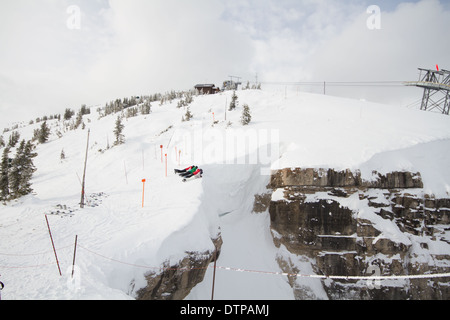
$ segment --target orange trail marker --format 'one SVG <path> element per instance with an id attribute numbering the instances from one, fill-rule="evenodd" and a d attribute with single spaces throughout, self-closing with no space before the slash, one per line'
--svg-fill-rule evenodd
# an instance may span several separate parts
<path id="1" fill-rule="evenodd" d="M 144 206 L 144 199 L 145 189 L 145 185 L 146 179 L 142 179 L 143 186 L 142 199 L 142 209 Z"/>
<path id="2" fill-rule="evenodd" d="M 160 145 L 161 153 L 161 163 L 163 163 L 163 145 Z"/>

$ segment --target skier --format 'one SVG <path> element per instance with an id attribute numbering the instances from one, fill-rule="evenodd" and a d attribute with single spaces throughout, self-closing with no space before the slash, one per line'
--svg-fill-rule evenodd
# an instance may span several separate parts
<path id="1" fill-rule="evenodd" d="M 180 176 L 183 177 L 189 176 L 195 172 L 197 169 L 198 171 L 198 167 L 194 165 L 189 168 L 184 172 L 179 173 Z"/>
<path id="2" fill-rule="evenodd" d="M 190 172 L 190 171 L 184 175 L 184 177 L 183 182 L 187 182 L 186 181 L 191 179 L 202 178 L 203 170 L 199 168 L 197 168 L 194 172 Z"/>
<path id="3" fill-rule="evenodd" d="M 174 172 L 181 175 L 182 174 L 186 173 L 194 168 L 197 168 L 197 166 L 193 165 L 189 167 L 184 169 L 178 170 L 180 169 L 174 169 Z"/>

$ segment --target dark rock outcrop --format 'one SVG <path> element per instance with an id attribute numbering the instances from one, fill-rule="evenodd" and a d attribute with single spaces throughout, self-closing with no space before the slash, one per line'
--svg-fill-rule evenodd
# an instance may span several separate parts
<path id="1" fill-rule="evenodd" d="M 430 196 L 423 196 L 421 190 L 423 184 L 419 173 L 395 172 L 383 175 L 374 172 L 371 181 L 364 181 L 358 171 L 354 172 L 349 170 L 337 171 L 330 169 L 283 169 L 273 173 L 269 186 L 274 192 L 269 208 L 273 238 L 276 246 L 285 248 L 293 256 L 307 258 L 315 274 L 331 276 L 370 276 L 375 269 L 377 275 L 383 276 L 398 275 L 413 275 L 448 272 L 450 266 L 449 237 L 449 225 L 450 199 L 435 199 Z M 363 280 L 321 280 L 328 299 L 450 299 L 450 278 L 428 278 L 421 279 L 384 280 L 374 286 Z M 297 298 L 314 296 L 305 285 L 298 285 L 299 279 L 289 279 Z M 284 271 L 292 274 L 301 273 L 300 268 L 287 258 L 280 257 L 279 263 Z M 434 250 L 427 250 L 430 245 Z"/>
<path id="2" fill-rule="evenodd" d="M 212 240 L 217 251 L 197 252 L 186 252 L 186 256 L 182 260 L 175 264 L 166 263 L 162 266 L 160 272 L 150 272 L 145 275 L 147 282 L 147 286 L 138 290 L 136 294 L 138 300 L 183 300 L 197 284 L 203 281 L 204 276 L 209 265 L 217 259 L 220 253 L 222 242 L 220 235 L 217 239 Z"/>

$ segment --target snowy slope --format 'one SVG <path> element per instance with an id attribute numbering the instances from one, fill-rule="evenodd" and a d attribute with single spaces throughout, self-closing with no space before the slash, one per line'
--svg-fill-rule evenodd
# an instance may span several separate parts
<path id="1" fill-rule="evenodd" d="M 268 214 L 251 214 L 254 194 L 264 192 L 268 181 L 267 168 L 302 167 L 325 167 L 359 169 L 368 177 L 373 169 L 380 172 L 406 169 L 421 172 L 426 190 L 441 196 L 449 196 L 450 171 L 445 164 L 450 148 L 450 117 L 442 115 L 346 99 L 311 94 L 250 90 L 238 91 L 239 105 L 235 111 L 224 111 L 231 100 L 231 92 L 210 96 L 197 96 L 189 107 L 195 118 L 188 122 L 180 121 L 186 110 L 176 108 L 178 100 L 162 105 L 153 102 L 151 114 L 124 119 L 126 144 L 105 150 L 108 142 L 112 145 L 115 114 L 99 119 L 95 112 L 85 116 L 85 122 L 90 131 L 90 144 L 87 170 L 86 193 L 92 204 L 81 210 L 79 204 L 87 130 L 68 131 L 60 138 L 53 134 L 60 126 L 57 121 L 49 121 L 53 133 L 49 142 L 37 147 L 36 172 L 33 181 L 34 194 L 0 207 L 0 279 L 5 285 L 1 299 L 133 299 L 135 290 L 144 285 L 144 273 L 160 266 L 166 259 L 175 262 L 187 251 L 213 250 L 211 239 L 221 232 L 224 242 L 218 266 L 273 272 L 280 271 L 275 259 L 276 251 L 270 235 Z M 293 299 L 293 293 L 283 276 L 258 273 L 242 273 L 218 269 L 216 275 L 216 298 L 221 299 Z M 206 171 L 203 179 L 185 183 L 172 173 L 174 168 L 190 166 L 195 163 Z M 193 290 L 187 299 L 210 299 L 212 269 L 208 269 L 204 281 Z M 47 213 L 63 276 L 58 272 L 45 220 Z M 244 128 L 239 122 L 244 102 L 250 106 L 253 121 Z M 75 235 L 78 235 L 75 277 L 71 277 Z M 30 138 L 36 125 L 19 128 L 22 138 Z M 161 144 L 168 155 L 168 177 L 165 176 L 165 163 L 161 161 Z M 144 208 L 142 208 L 142 179 L 146 179 Z M 248 147 L 241 148 L 239 138 L 249 138 Z M 67 160 L 59 160 L 62 148 Z M 58 211 L 63 212 L 58 215 L 49 213 Z M 129 286 L 133 279 L 136 286 Z"/>

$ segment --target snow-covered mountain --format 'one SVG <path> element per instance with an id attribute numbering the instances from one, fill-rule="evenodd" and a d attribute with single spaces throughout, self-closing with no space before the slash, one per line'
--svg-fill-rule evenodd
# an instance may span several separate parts
<path id="1" fill-rule="evenodd" d="M 176 264 L 189 252 L 214 252 L 212 240 L 221 235 L 223 243 L 217 262 L 215 288 L 215 299 L 295 299 L 292 289 L 277 261 L 279 250 L 273 243 L 269 212 L 253 213 L 255 195 L 266 192 L 271 170 L 287 168 L 324 168 L 360 170 L 362 178 L 370 180 L 374 169 L 381 174 L 396 171 L 421 172 L 425 192 L 440 198 L 450 198 L 450 170 L 447 163 L 450 156 L 450 117 L 439 114 L 354 100 L 312 94 L 271 90 L 237 90 L 239 104 L 235 110 L 228 111 L 232 92 L 195 96 L 188 107 L 194 118 L 182 122 L 187 106 L 178 108 L 179 98 L 163 103 L 153 102 L 150 114 L 123 118 L 125 143 L 112 147 L 114 139 L 113 132 L 118 113 L 100 117 L 96 106 L 91 107 L 91 113 L 82 117 L 86 128 L 64 131 L 64 121 L 48 120 L 52 135 L 47 143 L 37 145 L 35 163 L 37 170 L 32 181 L 33 194 L 0 206 L 0 279 L 5 285 L 1 299 L 135 299 L 139 289 L 146 286 L 145 273 L 159 271 L 164 264 Z M 207 269 L 203 281 L 192 289 L 186 299 L 210 299 L 213 271 L 212 266 Z M 198 164 L 204 171 L 203 178 L 184 183 L 172 170 Z M 86 177 L 86 208 L 79 207 L 88 129 L 90 133 Z M 40 124 L 19 126 L 21 138 L 30 139 Z M 250 124 L 243 127 L 240 120 L 244 103 L 249 106 L 252 117 Z M 62 275 L 58 271 L 46 222 L 45 215 L 48 219 Z M 75 266 L 73 270 L 74 244 L 77 235 L 77 248 Z M 442 244 L 443 253 L 448 254 L 450 245 Z M 64 149 L 65 159 L 59 157 Z"/>

